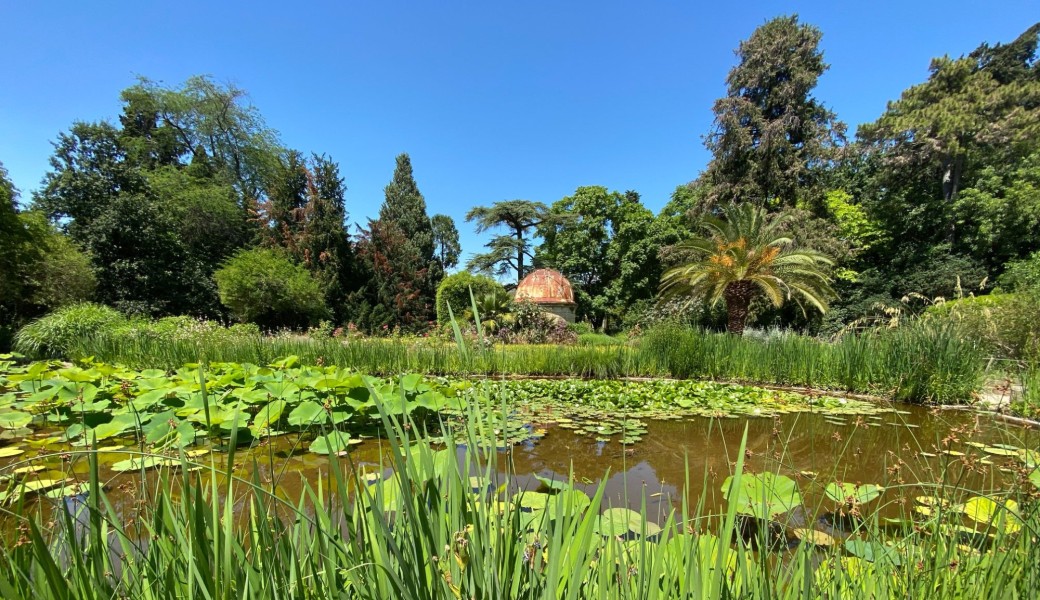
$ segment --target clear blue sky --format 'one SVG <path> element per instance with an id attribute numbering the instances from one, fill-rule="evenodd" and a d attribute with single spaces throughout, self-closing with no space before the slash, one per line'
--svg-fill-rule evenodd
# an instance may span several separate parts
<path id="1" fill-rule="evenodd" d="M 314 3 L 259 0 L 249 3 L 195 2 L 43 2 L 0 0 L 0 74 L 0 159 L 27 201 L 47 170 L 52 140 L 75 120 L 117 119 L 120 108 L 118 93 L 141 75 L 173 85 L 196 73 L 243 87 L 287 147 L 326 153 L 339 162 L 348 187 L 348 209 L 354 222 L 376 214 L 397 153 L 409 152 L 430 213 L 444 213 L 456 218 L 466 256 L 484 243 L 462 219 L 470 206 L 517 198 L 554 202 L 584 184 L 640 192 L 647 206 L 658 211 L 676 186 L 697 177 L 709 158 L 701 140 L 712 124 L 711 103 L 722 94 L 737 44 L 771 16 L 794 13 L 823 30 L 822 47 L 830 67 L 815 93 L 851 127 L 876 118 L 905 87 L 924 80 L 932 56 L 965 54 L 982 42 L 1010 41 L 1040 18 L 1040 2 L 1026 1 L 723 2 L 545 2 L 366 1 Z"/>

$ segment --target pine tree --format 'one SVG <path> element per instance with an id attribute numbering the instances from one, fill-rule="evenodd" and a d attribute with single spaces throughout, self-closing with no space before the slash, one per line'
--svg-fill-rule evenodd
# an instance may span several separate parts
<path id="1" fill-rule="evenodd" d="M 844 139 L 844 125 L 810 93 L 827 67 L 818 46 L 822 35 L 816 27 L 800 24 L 796 16 L 774 18 L 754 31 L 749 39 L 741 42 L 737 52 L 740 62 L 727 76 L 728 94 L 714 103 L 715 126 L 705 143 L 714 155 L 706 174 L 712 186 L 710 201 L 715 204 L 737 201 L 751 201 L 774 209 L 794 205 L 797 199 L 813 200 L 823 194 L 819 181 L 822 169 L 833 155 L 836 145 Z"/>
<path id="2" fill-rule="evenodd" d="M 275 172 L 274 180 L 268 192 L 267 211 L 270 228 L 270 240 L 273 244 L 285 247 L 294 255 L 300 257 L 299 238 L 304 226 L 304 212 L 308 199 L 308 173 L 305 161 L 301 153 L 290 149 Z"/>
<path id="3" fill-rule="evenodd" d="M 338 164 L 325 156 L 314 155 L 308 179 L 308 199 L 304 214 L 305 224 L 299 245 L 304 264 L 316 275 L 322 287 L 326 303 L 334 312 L 337 319 L 342 320 L 346 318 L 345 297 L 356 287 L 353 276 L 354 256 L 346 226 L 345 187 L 339 173 Z"/>
<path id="4" fill-rule="evenodd" d="M 433 319 L 436 288 L 443 276 L 443 270 L 434 253 L 434 236 L 431 220 L 426 211 L 425 201 L 414 179 L 410 157 L 403 153 L 398 158 L 392 181 L 385 188 L 385 200 L 379 211 L 379 218 L 371 222 L 365 236 L 367 246 L 364 253 L 370 270 L 380 279 L 370 286 L 369 299 L 373 306 L 382 305 L 395 319 L 395 324 L 413 326 Z"/>

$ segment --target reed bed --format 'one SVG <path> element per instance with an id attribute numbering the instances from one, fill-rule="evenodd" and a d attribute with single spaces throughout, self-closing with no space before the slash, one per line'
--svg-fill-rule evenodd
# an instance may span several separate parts
<path id="1" fill-rule="evenodd" d="M 734 381 L 838 390 L 879 395 L 899 401 L 944 404 L 966 404 L 982 386 L 985 368 L 982 349 L 951 324 L 921 322 L 901 329 L 846 336 L 834 342 L 797 335 L 782 335 L 760 340 L 677 327 L 660 327 L 647 332 L 636 344 L 597 346 L 498 345 L 461 352 L 457 346 L 436 341 L 364 339 L 345 341 L 303 337 L 246 335 L 215 339 L 128 337 L 99 332 L 73 340 L 69 353 L 74 358 L 89 357 L 139 368 L 175 368 L 183 364 L 200 360 L 267 364 L 282 356 L 297 356 L 307 364 L 334 364 L 381 376 L 407 372 L 467 376 L 563 376 L 605 378 L 628 377 L 670 377 Z"/>

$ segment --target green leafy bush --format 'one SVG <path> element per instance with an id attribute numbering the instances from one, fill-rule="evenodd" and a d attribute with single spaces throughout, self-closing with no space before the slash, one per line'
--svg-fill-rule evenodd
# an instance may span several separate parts
<path id="1" fill-rule="evenodd" d="M 273 249 L 257 248 L 239 252 L 214 274 L 221 301 L 239 321 L 254 323 L 265 329 L 288 328 L 300 328 L 315 324 L 330 317 L 319 282 L 303 267 L 292 262 L 284 253 Z"/>
<path id="2" fill-rule="evenodd" d="M 933 318 L 955 321 L 967 336 L 980 342 L 987 352 L 1000 358 L 1030 358 L 1040 356 L 1040 322 L 1037 318 L 1040 313 L 1040 289 L 1026 289 L 1013 293 L 1000 293 L 966 298 L 935 304 L 927 309 L 926 314 Z"/>
<path id="3" fill-rule="evenodd" d="M 83 303 L 67 306 L 34 321 L 22 328 L 15 336 L 15 350 L 32 357 L 67 357 L 73 345 L 83 338 L 98 334 L 104 330 L 127 322 L 126 318 L 119 312 L 109 307 L 90 303 Z"/>
<path id="4" fill-rule="evenodd" d="M 579 321 L 568 325 L 568 329 L 578 335 L 579 337 L 586 334 L 591 334 L 595 332 L 595 330 L 591 323 L 584 321 Z"/>
<path id="5" fill-rule="evenodd" d="M 458 320 L 472 307 L 470 293 L 471 288 L 474 297 L 479 300 L 486 295 L 498 292 L 506 293 L 504 287 L 496 281 L 483 275 L 475 275 L 464 271 L 447 276 L 439 284 L 436 295 L 436 307 L 438 324 L 442 326 L 447 325 L 450 321 L 447 307 L 449 306 Z"/>

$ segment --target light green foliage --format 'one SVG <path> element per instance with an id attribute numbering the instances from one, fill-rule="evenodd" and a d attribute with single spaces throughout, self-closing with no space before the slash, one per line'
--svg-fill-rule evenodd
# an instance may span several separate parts
<path id="1" fill-rule="evenodd" d="M 684 296 L 714 305 L 725 299 L 728 316 L 728 329 L 731 334 L 743 334 L 751 300 L 758 294 L 764 295 L 777 308 L 792 299 L 800 305 L 807 304 L 822 312 L 826 312 L 829 300 L 835 295 L 830 283 L 829 268 L 833 263 L 830 258 L 814 250 L 797 246 L 793 240 L 783 234 L 784 216 L 770 217 L 763 208 L 747 203 L 742 205 L 730 204 L 724 208 L 724 219 L 708 216 L 701 218 L 700 226 L 707 236 L 690 238 L 677 247 L 692 257 L 692 261 L 668 270 L 661 279 L 661 292 L 664 297 Z"/>
<path id="2" fill-rule="evenodd" d="M 879 239 L 884 234 L 876 222 L 872 221 L 864 207 L 854 202 L 852 196 L 844 190 L 832 190 L 827 192 L 824 201 L 828 212 L 838 226 L 841 236 L 848 241 L 855 248 L 862 251 L 869 250 Z"/>
<path id="3" fill-rule="evenodd" d="M 795 204 L 797 199 L 820 195 L 821 167 L 834 156 L 837 143 L 844 138 L 844 125 L 811 94 L 826 67 L 819 45 L 822 34 L 816 27 L 799 23 L 797 16 L 776 17 L 758 27 L 747 40 L 741 42 L 736 53 L 740 62 L 727 75 L 727 95 L 714 104 L 715 124 L 705 143 L 714 156 L 705 175 L 711 186 L 709 195 L 713 204 L 751 201 L 774 209 Z"/>
<path id="4" fill-rule="evenodd" d="M 972 186 L 958 193 L 954 208 L 957 230 L 965 232 L 960 240 L 972 254 L 985 262 L 994 271 L 1010 260 L 1020 258 L 1037 249 L 1036 232 L 1040 230 L 1040 152 L 1035 152 L 1013 164 L 990 165 L 981 170 Z M 1040 99 L 1040 88 L 1036 94 Z M 1035 117 L 1040 120 L 1040 113 Z"/>
<path id="5" fill-rule="evenodd" d="M 121 95 L 125 106 L 122 122 L 129 136 L 136 138 L 129 146 L 136 151 L 130 157 L 140 160 L 140 148 L 146 148 L 149 156 L 161 164 L 175 160 L 184 161 L 186 155 L 207 165 L 202 171 L 213 171 L 236 188 L 242 205 L 250 198 L 261 198 L 270 174 L 281 152 L 276 132 L 267 126 L 257 108 L 248 103 L 247 92 L 231 84 L 223 85 L 206 76 L 192 76 L 178 87 L 169 87 L 143 77 L 138 84 L 123 91 Z M 130 126 L 144 122 L 144 129 Z"/>
<path id="6" fill-rule="evenodd" d="M 496 281 L 488 277 L 480 275 L 474 275 L 468 272 L 460 272 L 448 276 L 443 279 L 437 289 L 436 302 L 438 323 L 445 326 L 450 320 L 447 308 L 449 304 L 457 318 L 461 318 L 469 312 L 470 316 L 472 302 L 470 294 L 471 289 L 474 297 L 478 300 L 486 295 L 498 292 L 505 293 L 504 287 Z"/>
<path id="7" fill-rule="evenodd" d="M 18 351 L 31 356 L 46 357 L 67 357 L 71 349 L 75 344 L 106 329 L 125 322 L 125 317 L 114 309 L 96 304 L 84 303 L 65 307 L 38 319 L 23 327 L 16 335 L 15 347 Z"/>
<path id="8" fill-rule="evenodd" d="M 19 215 L 25 229 L 29 234 L 36 253 L 36 260 L 26 266 L 20 277 L 31 291 L 28 300 L 36 309 L 53 310 L 67 305 L 90 300 L 97 286 L 97 282 L 90 259 L 69 237 L 59 232 L 39 212 L 29 211 Z"/>
<path id="9" fill-rule="evenodd" d="M 1033 290 L 1025 290 L 1017 293 L 996 293 L 980 296 L 971 296 L 960 299 L 942 302 L 927 308 L 926 315 L 937 319 L 955 321 L 967 337 L 979 342 L 990 354 L 1002 358 L 1025 359 L 1040 357 L 1040 322 L 1036 319 L 1040 311 L 1040 292 Z"/>
<path id="10" fill-rule="evenodd" d="M 293 263 L 281 252 L 263 248 L 240 251 L 214 274 L 222 302 L 240 322 L 256 323 L 264 328 L 301 327 L 312 325 L 329 316 L 320 285 L 305 268 Z"/>

